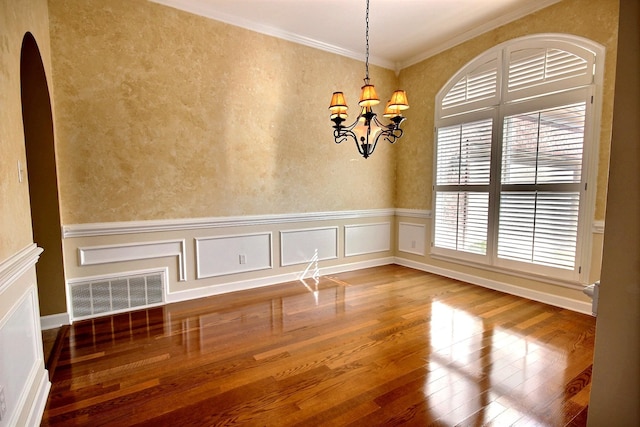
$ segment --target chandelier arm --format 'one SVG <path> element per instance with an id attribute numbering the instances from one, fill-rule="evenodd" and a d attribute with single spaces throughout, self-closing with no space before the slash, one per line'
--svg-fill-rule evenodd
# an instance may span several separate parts
<path id="1" fill-rule="evenodd" d="M 340 130 L 336 129 L 335 131 L 334 129 L 334 139 L 336 144 L 339 144 L 345 141 L 350 138 L 352 138 L 356 143 L 357 144 L 357 136 L 353 131 L 349 130 L 343 130 L 345 129 Z"/>
<path id="2" fill-rule="evenodd" d="M 350 137 L 354 140 L 358 147 L 358 138 L 353 129 L 357 126 L 359 117 L 357 118 L 352 124 L 345 126 L 341 124 L 337 124 L 333 126 L 334 130 L 334 139 L 336 144 L 339 144 L 345 141 Z"/>
<path id="3" fill-rule="evenodd" d="M 394 144 L 398 139 L 402 138 L 403 130 L 399 128 L 397 129 L 392 129 L 386 130 L 381 133 L 381 136 L 384 136 L 387 141 L 392 144 Z"/>

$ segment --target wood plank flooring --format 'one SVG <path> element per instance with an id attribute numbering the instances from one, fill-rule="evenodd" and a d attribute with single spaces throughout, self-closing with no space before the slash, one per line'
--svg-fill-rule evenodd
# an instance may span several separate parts
<path id="1" fill-rule="evenodd" d="M 61 334 L 61 345 L 52 376 L 52 387 L 41 425 L 254 426 L 370 426 L 375 425 L 458 426 L 584 426 L 590 390 L 595 318 L 396 265 L 389 265 L 319 278 L 319 282 L 294 282 L 75 323 Z"/>

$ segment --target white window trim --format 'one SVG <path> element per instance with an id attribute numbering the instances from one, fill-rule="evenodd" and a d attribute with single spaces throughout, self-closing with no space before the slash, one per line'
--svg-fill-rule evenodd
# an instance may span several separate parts
<path id="1" fill-rule="evenodd" d="M 589 118 L 585 127 L 585 148 L 583 152 L 583 167 L 586 189 L 582 195 L 579 218 L 578 243 L 576 250 L 576 265 L 580 266 L 580 271 L 568 275 L 556 274 L 560 270 L 542 268 L 538 264 L 524 269 L 522 264 L 515 269 L 513 263 L 498 259 L 495 252 L 483 256 L 435 247 L 433 243 L 435 232 L 435 217 L 432 223 L 432 239 L 430 253 L 432 257 L 448 261 L 569 287 L 583 286 L 588 284 L 592 254 L 592 226 L 594 219 L 597 183 L 601 118 L 605 52 L 604 46 L 585 38 L 566 34 L 545 33 L 522 37 L 499 44 L 479 55 L 457 71 L 447 82 L 435 97 L 434 138 L 435 143 L 437 136 L 437 128 L 476 120 L 482 118 L 493 117 L 498 130 L 494 135 L 495 139 L 502 138 L 502 121 L 507 113 L 511 114 L 521 108 L 531 110 L 538 102 L 532 99 L 513 101 L 506 94 L 506 82 L 507 54 L 516 48 L 537 47 L 548 45 L 572 52 L 583 50 L 591 51 L 595 56 L 593 63 L 588 65 L 594 67 L 593 81 L 587 85 L 581 85 L 582 90 L 586 90 L 593 101 L 587 104 Z M 498 87 L 496 96 L 490 99 L 467 103 L 459 107 L 448 108 L 446 112 L 442 110 L 442 101 L 454 84 L 462 77 L 480 65 L 497 58 Z M 488 240 L 498 239 L 495 224 L 489 221 Z M 433 212 L 435 212 L 435 195 L 436 169 L 434 164 L 433 173 Z M 434 163 L 435 163 L 437 145 L 434 143 Z M 580 90 L 574 87 L 565 92 Z M 542 101 L 542 105 L 548 105 L 549 101 Z M 493 184 L 499 187 L 499 181 Z"/>

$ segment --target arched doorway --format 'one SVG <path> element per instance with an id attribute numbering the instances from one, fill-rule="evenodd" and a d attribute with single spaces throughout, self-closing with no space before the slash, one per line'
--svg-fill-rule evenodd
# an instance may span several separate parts
<path id="1" fill-rule="evenodd" d="M 28 177 L 33 236 L 34 242 L 44 250 L 36 266 L 40 311 L 42 316 L 66 313 L 65 281 L 64 277 L 61 232 L 61 226 L 55 156 L 53 124 L 50 98 L 44 66 L 37 43 L 31 33 L 26 33 L 22 42 L 20 69 L 22 111 L 27 165 L 27 176 L 22 175 L 22 180 Z"/>

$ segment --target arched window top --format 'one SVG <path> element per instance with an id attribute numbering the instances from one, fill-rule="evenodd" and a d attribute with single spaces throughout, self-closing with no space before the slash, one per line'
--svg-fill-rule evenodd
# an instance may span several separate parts
<path id="1" fill-rule="evenodd" d="M 602 46 L 584 38 L 561 34 L 540 34 L 516 39 L 508 41 L 485 52 L 460 69 L 445 85 L 436 96 L 437 118 L 441 118 L 494 106 L 500 103 L 510 102 L 578 87 L 595 83 L 597 63 L 601 61 L 604 51 Z"/>

